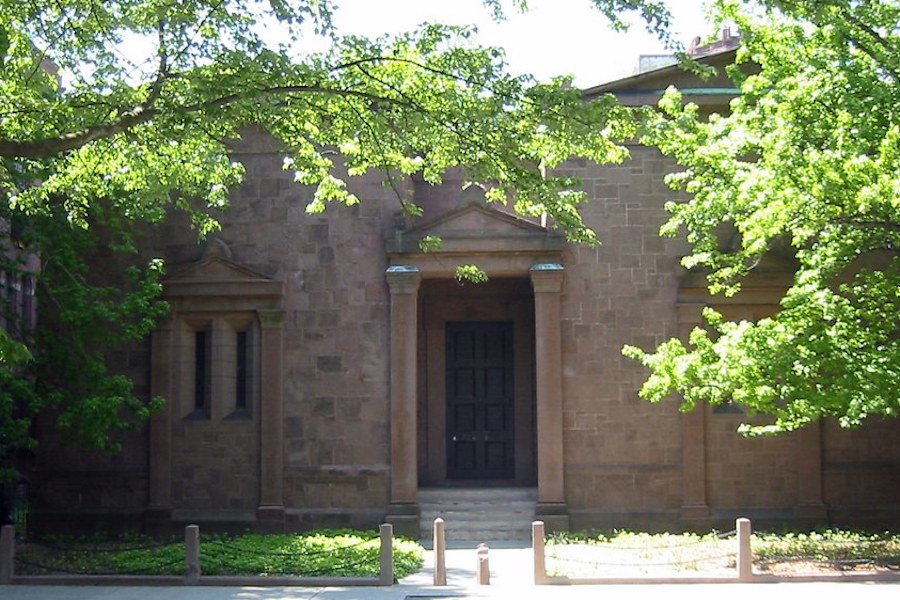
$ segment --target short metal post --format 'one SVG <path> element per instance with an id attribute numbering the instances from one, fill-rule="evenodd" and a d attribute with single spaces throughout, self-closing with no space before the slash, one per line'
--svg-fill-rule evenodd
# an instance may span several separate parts
<path id="1" fill-rule="evenodd" d="M 489 549 L 487 545 L 483 543 L 478 545 L 477 554 L 477 561 L 476 580 L 479 585 L 490 585 L 489 553 Z"/>
<path id="2" fill-rule="evenodd" d="M 753 577 L 752 568 L 751 532 L 751 523 L 749 519 L 745 518 L 739 518 L 736 522 L 736 526 L 738 541 L 738 580 L 742 582 L 751 582 Z"/>
<path id="3" fill-rule="evenodd" d="M 14 551 L 15 529 L 13 525 L 4 525 L 0 531 L 0 585 L 7 585 L 11 583 L 14 571 Z"/>
<path id="4" fill-rule="evenodd" d="M 201 574 L 200 555 L 199 526 L 195 525 L 188 525 L 185 529 L 186 561 L 186 566 L 185 583 L 189 585 L 196 585 L 199 581 Z"/>
<path id="5" fill-rule="evenodd" d="M 433 527 L 433 544 L 434 566 L 433 582 L 434 586 L 447 586 L 446 552 L 445 524 L 443 519 L 439 517 L 434 520 Z"/>
<path id="6" fill-rule="evenodd" d="M 393 571 L 393 531 L 392 524 L 388 523 L 380 524 L 380 539 L 381 543 L 380 556 L 379 586 L 389 586 L 393 585 L 394 578 Z"/>
<path id="7" fill-rule="evenodd" d="M 545 524 L 541 521 L 533 521 L 532 526 L 533 560 L 534 570 L 534 581 L 535 585 L 541 585 L 546 583 L 547 579 L 546 573 L 545 552 Z"/>

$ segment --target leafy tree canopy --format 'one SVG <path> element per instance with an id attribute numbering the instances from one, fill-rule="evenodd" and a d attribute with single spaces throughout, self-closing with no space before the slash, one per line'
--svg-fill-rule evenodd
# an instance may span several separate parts
<path id="1" fill-rule="evenodd" d="M 436 183 L 448 168 L 461 167 L 472 181 L 489 185 L 488 200 L 511 202 L 524 215 L 549 214 L 574 242 L 596 243 L 595 234 L 582 223 L 577 208 L 584 196 L 576 180 L 543 174 L 570 156 L 602 162 L 621 161 L 628 153 L 617 143 L 636 134 L 633 116 L 606 97 L 587 104 L 563 79 L 544 84 L 506 74 L 502 50 L 474 46 L 471 29 L 432 24 L 405 35 L 372 39 L 339 36 L 331 25 L 331 0 L 0 0 L 0 188 L 6 199 L 0 217 L 13 225 L 6 270 L 20 269 L 21 246 L 41 256 L 40 282 L 42 315 L 54 325 L 32 337 L 0 335 L 0 454 L 28 441 L 28 422 L 35 412 L 52 406 L 60 413 L 59 424 L 93 446 L 115 448 L 111 432 L 152 409 L 136 398 L 127 380 L 107 374 L 103 352 L 146 335 L 166 308 L 159 298 L 163 265 L 155 262 L 133 271 L 122 289 L 94 282 L 85 262 L 98 252 L 95 228 L 110 233 L 118 251 L 133 251 L 133 228 L 159 222 L 174 208 L 189 212 L 201 236 L 217 227 L 207 211 L 227 207 L 228 193 L 243 177 L 243 167 L 229 157 L 229 145 L 247 124 L 260 125 L 284 143 L 285 166 L 316 191 L 308 211 L 317 213 L 330 202 L 357 203 L 342 177 L 345 167 L 351 176 L 376 171 L 387 179 L 414 174 Z M 669 15 L 662 1 L 592 0 L 617 28 L 626 26 L 620 15 L 635 10 L 645 18 L 648 28 L 665 36 Z M 495 18 L 525 5 L 524 0 L 485 0 Z M 328 38 L 330 49 L 317 53 L 302 52 L 309 36 Z M 405 211 L 416 213 L 408 198 L 398 197 Z"/>
<path id="2" fill-rule="evenodd" d="M 691 201 L 668 204 L 671 217 L 662 232 L 668 235 L 686 233 L 694 251 L 683 260 L 686 267 L 707 270 L 712 293 L 733 295 L 767 252 L 786 246 L 799 267 L 777 315 L 754 322 L 729 322 L 707 309 L 708 327 L 694 330 L 687 344 L 673 338 L 651 353 L 629 346 L 624 352 L 648 365 L 652 372 L 640 393 L 654 402 L 678 391 L 687 410 L 701 402 L 742 404 L 749 412 L 774 416 L 767 425 L 743 426 L 745 433 L 756 434 L 793 430 L 823 417 L 836 417 L 842 426 L 852 427 L 875 415 L 896 416 L 900 410 L 900 75 L 900 5 L 894 0 L 766 0 L 755 2 L 719 0 L 714 5 L 719 17 L 737 23 L 743 40 L 737 61 L 758 64 L 759 73 L 747 76 L 734 72 L 743 93 L 731 103 L 731 114 L 702 121 L 695 105 L 684 105 L 674 89 L 661 102 L 662 114 L 648 125 L 646 140 L 677 159 L 684 169 L 670 178 L 670 184 L 693 195 Z"/>
<path id="3" fill-rule="evenodd" d="M 500 49 L 475 48 L 466 43 L 473 30 L 436 24 L 391 39 L 339 38 L 331 28 L 329 0 L 116 0 L 70 0 L 48 3 L 0 1 L 0 115 L 0 157 L 6 159 L 0 182 L 13 190 L 10 207 L 33 215 L 61 202 L 73 223 L 84 224 L 87 210 L 99 198 L 111 198 L 124 218 L 156 221 L 172 201 L 172 189 L 182 198 L 202 198 L 210 208 L 227 205 L 227 192 L 242 177 L 241 166 L 229 160 L 227 143 L 248 123 L 260 124 L 283 141 L 297 180 L 318 187 L 313 212 L 332 200 L 356 202 L 334 170 L 334 160 L 324 148 L 339 149 L 353 175 L 376 169 L 404 174 L 417 173 L 436 183 L 448 167 L 464 166 L 473 180 L 494 182 L 493 198 L 515 198 L 524 213 L 547 212 L 561 223 L 574 241 L 595 241 L 573 209 L 581 194 L 572 181 L 540 177 L 539 166 L 552 167 L 571 155 L 605 162 L 626 156 L 614 142 L 632 133 L 629 120 L 607 100 L 586 104 L 560 81 L 545 85 L 506 75 Z M 641 7 L 656 29 L 665 27 L 667 15 L 659 4 L 599 0 L 595 3 L 619 22 L 616 9 Z M 332 37 L 331 49 L 322 54 L 297 55 L 310 31 Z M 203 229 L 214 226 L 203 214 L 194 214 Z M 30 174 L 28 187 L 15 180 L 21 171 Z M 485 3 L 502 15 L 503 3 L 495 0 Z"/>

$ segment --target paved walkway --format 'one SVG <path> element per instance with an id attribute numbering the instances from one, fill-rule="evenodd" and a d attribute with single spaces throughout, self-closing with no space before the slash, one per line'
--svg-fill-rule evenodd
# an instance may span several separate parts
<path id="1" fill-rule="evenodd" d="M 832 598 L 841 595 L 852 597 L 856 600 L 896 600 L 900 591 L 900 583 L 819 582 L 815 583 L 691 584 L 643 584 L 586 586 L 534 586 L 531 547 L 490 548 L 491 583 L 487 586 L 479 585 L 475 581 L 477 561 L 475 546 L 461 548 L 457 542 L 447 552 L 448 586 L 433 587 L 433 553 L 427 551 L 424 569 L 391 587 L 340 588 L 254 587 L 186 587 L 52 586 L 0 586 L 0 599 L 5 600 L 341 600 L 363 599 L 388 600 L 432 600 L 438 598 L 495 598 L 499 599 L 548 598 L 555 600 L 578 600 L 655 595 L 671 600 L 721 599 L 724 593 L 731 600 L 758 600 L 763 593 L 767 600 L 794 600 L 798 597 Z"/>

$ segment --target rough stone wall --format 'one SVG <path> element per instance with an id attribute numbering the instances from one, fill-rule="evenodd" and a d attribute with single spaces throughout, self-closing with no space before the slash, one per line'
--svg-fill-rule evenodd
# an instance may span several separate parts
<path id="1" fill-rule="evenodd" d="M 823 427 L 823 484 L 825 501 L 829 506 L 834 519 L 840 523 L 868 525 L 875 522 L 882 526 L 885 521 L 900 524 L 900 438 L 896 420 L 873 418 L 859 429 L 849 430 L 840 428 L 833 420 Z"/>
<path id="2" fill-rule="evenodd" d="M 139 529 L 148 496 L 146 431 L 128 432 L 115 436 L 123 445 L 122 453 L 110 454 L 98 451 L 89 451 L 67 443 L 56 432 L 51 419 L 44 416 L 38 428 L 39 446 L 34 466 L 25 477 L 28 487 L 28 527 L 32 535 L 65 531 L 88 533 L 98 528 L 116 532 Z"/>
<path id="3" fill-rule="evenodd" d="M 213 419 L 207 420 L 186 420 L 176 419 L 174 430 L 175 448 L 172 483 L 174 501 L 177 509 L 193 511 L 248 511 L 251 515 L 259 503 L 259 452 L 258 425 L 254 419 L 240 420 Z"/>
<path id="4" fill-rule="evenodd" d="M 74 442 L 71 434 L 57 429 L 55 412 L 51 409 L 38 416 L 34 432 L 39 444 L 29 470 L 24 477 L 28 489 L 29 529 L 34 533 L 57 531 L 59 527 L 81 532 L 93 530 L 92 517 L 110 530 L 135 529 L 147 504 L 148 492 L 147 467 L 148 460 L 147 427 L 113 433 L 113 441 L 121 444 L 122 452 L 110 453 L 85 449 Z M 147 396 L 149 391 L 147 375 L 149 366 L 150 345 L 149 340 L 115 352 L 110 358 L 111 372 L 128 376 L 134 383 L 135 394 L 139 397 Z M 101 244 L 94 255 L 99 266 L 97 281 L 109 281 L 113 285 L 122 284 L 127 259 Z M 72 519 L 73 514 L 91 515 L 81 519 Z"/>
<path id="5" fill-rule="evenodd" d="M 389 499 L 389 304 L 384 237 L 393 230 L 399 202 L 374 177 L 350 183 L 363 202 L 357 207 L 332 206 L 321 216 L 304 212 L 312 191 L 294 184 L 271 140 L 250 135 L 234 153 L 247 169 L 246 182 L 235 192 L 219 237 L 228 244 L 234 261 L 284 282 L 284 497 L 289 527 L 372 524 L 382 518 Z M 562 300 L 563 392 L 565 491 L 573 527 L 642 527 L 678 525 L 682 496 L 682 417 L 674 400 L 653 406 L 636 396 L 647 372 L 620 352 L 625 343 L 649 349 L 680 332 L 676 308 L 680 270 L 677 259 L 687 251 L 682 241 L 659 238 L 658 229 L 667 217 L 662 204 L 675 195 L 662 181 L 672 165 L 655 151 L 633 145 L 631 161 L 615 167 L 572 162 L 564 170 L 582 179 L 592 200 L 583 208 L 586 222 L 597 230 L 602 246 L 595 248 L 568 246 L 564 252 L 565 284 Z M 247 420 L 179 421 L 175 428 L 175 509 L 251 511 L 258 499 L 258 413 Z M 797 448 L 793 437 L 746 440 L 734 433 L 743 416 L 706 410 L 707 501 L 714 512 L 747 509 L 788 514 L 797 503 L 796 470 Z M 44 438 L 37 474 L 43 506 L 56 511 L 138 512 L 147 505 L 147 439 L 145 431 L 128 435 L 125 453 L 114 458 L 66 450 L 51 436 Z M 900 439 L 895 425 L 888 421 L 853 432 L 823 429 L 824 501 L 836 510 L 861 511 L 876 505 L 896 512 Z M 203 250 L 179 216 L 149 238 L 146 255 L 165 255 L 173 267 L 198 260 Z M 148 390 L 148 344 L 114 358 L 142 390 Z M 459 204 L 459 193 L 417 187 L 417 197 L 451 209 Z"/>
<path id="6" fill-rule="evenodd" d="M 787 435 L 770 438 L 746 438 L 737 433 L 738 426 L 747 421 L 747 416 L 741 413 L 718 412 L 706 407 L 707 476 L 708 480 L 708 501 L 711 508 L 719 511 L 761 509 L 789 515 L 798 500 L 796 467 L 797 450 L 794 435 Z M 756 513 L 743 515 L 752 518 Z"/>
<path id="7" fill-rule="evenodd" d="M 313 191 L 293 183 L 293 173 L 282 170 L 282 155 L 272 139 L 252 131 L 237 146 L 234 155 L 247 169 L 244 184 L 232 194 L 229 210 L 217 215 L 223 230 L 213 235 L 227 244 L 232 261 L 284 282 L 284 499 L 290 526 L 377 524 L 388 501 L 389 473 L 389 296 L 385 276 L 384 236 L 393 226 L 399 203 L 377 178 L 352 179 L 351 188 L 363 200 L 358 207 L 332 206 L 322 215 L 308 215 L 305 209 Z M 184 399 L 171 398 L 177 404 L 173 432 L 173 507 L 176 516 L 195 515 L 243 520 L 251 518 L 259 500 L 259 416 L 257 399 L 247 418 L 233 419 L 218 407 L 208 419 L 185 418 L 191 410 Z M 52 511 L 71 510 L 129 509 L 139 513 L 147 507 L 147 430 L 129 437 L 124 455 L 108 458 L 81 451 L 61 452 L 53 436 L 48 436 L 42 451 L 41 505 Z M 204 249 L 183 215 L 177 214 L 146 238 L 142 257 L 164 256 L 171 273 L 202 258 Z M 149 396 L 149 343 L 112 358 L 119 369 L 133 377 L 140 392 Z M 112 278 L 120 268 L 110 263 L 105 269 Z M 191 367 L 175 364 L 176 370 Z"/>
<path id="8" fill-rule="evenodd" d="M 292 173 L 283 171 L 280 155 L 269 146 L 258 146 L 250 139 L 250 148 L 242 148 L 234 157 L 247 165 L 247 181 L 234 196 L 232 212 L 225 217 L 222 235 L 232 249 L 235 261 L 253 267 L 285 282 L 284 307 L 285 354 L 284 359 L 285 502 L 289 518 L 303 522 L 306 513 L 383 508 L 387 503 L 389 447 L 388 399 L 389 297 L 384 275 L 387 264 L 382 241 L 399 204 L 376 179 L 352 180 L 351 188 L 362 200 L 356 207 L 330 206 L 323 215 L 308 215 L 305 210 L 311 191 L 292 183 Z"/>
<path id="9" fill-rule="evenodd" d="M 618 524 L 641 518 L 663 519 L 665 512 L 679 507 L 681 495 L 679 414 L 670 403 L 655 406 L 639 399 L 635 393 L 644 377 L 643 367 L 622 355 L 622 347 L 628 343 L 650 348 L 678 332 L 675 307 L 678 241 L 660 239 L 657 231 L 666 218 L 662 203 L 673 194 L 662 180 L 668 165 L 655 151 L 633 145 L 631 161 L 619 166 L 601 166 L 572 162 L 565 171 L 581 179 L 591 199 L 584 207 L 585 221 L 596 230 L 602 245 L 596 248 L 568 247 L 564 255 L 565 285 L 562 300 L 562 324 L 566 490 L 573 526 Z"/>

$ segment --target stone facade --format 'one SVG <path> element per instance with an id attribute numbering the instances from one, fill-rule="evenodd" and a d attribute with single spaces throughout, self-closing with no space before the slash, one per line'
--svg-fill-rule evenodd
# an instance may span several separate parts
<path id="1" fill-rule="evenodd" d="M 536 486 L 539 515 L 552 527 L 706 528 L 729 526 L 737 515 L 774 525 L 897 525 L 900 514 L 900 435 L 894 423 L 874 421 L 851 433 L 827 423 L 774 439 L 743 439 L 734 431 L 745 415 L 703 407 L 682 415 L 675 400 L 652 406 L 636 397 L 646 372 L 620 352 L 625 343 L 650 348 L 673 336 L 685 336 L 699 320 L 700 307 L 712 302 L 731 317 L 756 318 L 771 313 L 790 273 L 790 264 L 774 261 L 735 300 L 708 299 L 701 278 L 683 271 L 678 261 L 688 250 L 683 240 L 658 237 L 672 193 L 663 179 L 675 166 L 652 149 L 632 144 L 630 161 L 613 167 L 572 161 L 562 168 L 582 180 L 590 198 L 583 215 L 604 243 L 596 248 L 573 246 L 538 221 L 516 218 L 504 207 L 487 206 L 451 173 L 441 188 L 410 180 L 406 186 L 426 213 L 414 223 L 400 217 L 397 197 L 374 176 L 349 181 L 362 203 L 355 207 L 332 206 L 321 216 L 304 212 L 312 191 L 297 185 L 283 168 L 276 141 L 252 130 L 235 146 L 234 157 L 246 166 L 246 180 L 221 218 L 222 231 L 202 245 L 178 217 L 145 239 L 146 256 L 164 256 L 171 266 L 166 292 L 174 311 L 147 343 L 119 361 L 144 392 L 167 396 L 167 407 L 143 432 L 129 435 L 123 456 L 99 457 L 64 449 L 47 433 L 31 477 L 33 505 L 39 518 L 77 514 L 157 527 L 186 521 L 265 529 L 302 529 L 320 526 L 372 526 L 385 519 L 408 531 L 417 526 L 417 493 L 422 486 Z M 729 95 L 727 79 L 693 83 L 674 66 L 588 90 L 587 95 L 614 92 L 626 103 L 647 103 L 671 82 L 683 86 L 710 111 L 722 109 Z M 483 417 L 506 423 L 502 441 L 491 433 L 457 434 L 471 408 L 463 396 L 449 400 L 471 371 L 502 391 Z M 464 352 L 468 324 L 508 324 L 508 362 L 468 364 Z M 456 265 L 478 263 L 492 278 L 486 285 L 460 284 L 452 278 Z M 416 241 L 433 233 L 444 238 L 443 250 L 423 255 Z M 502 463 L 500 472 L 469 458 L 479 455 Z M 708 59 L 719 67 L 731 57 L 727 52 Z"/>

